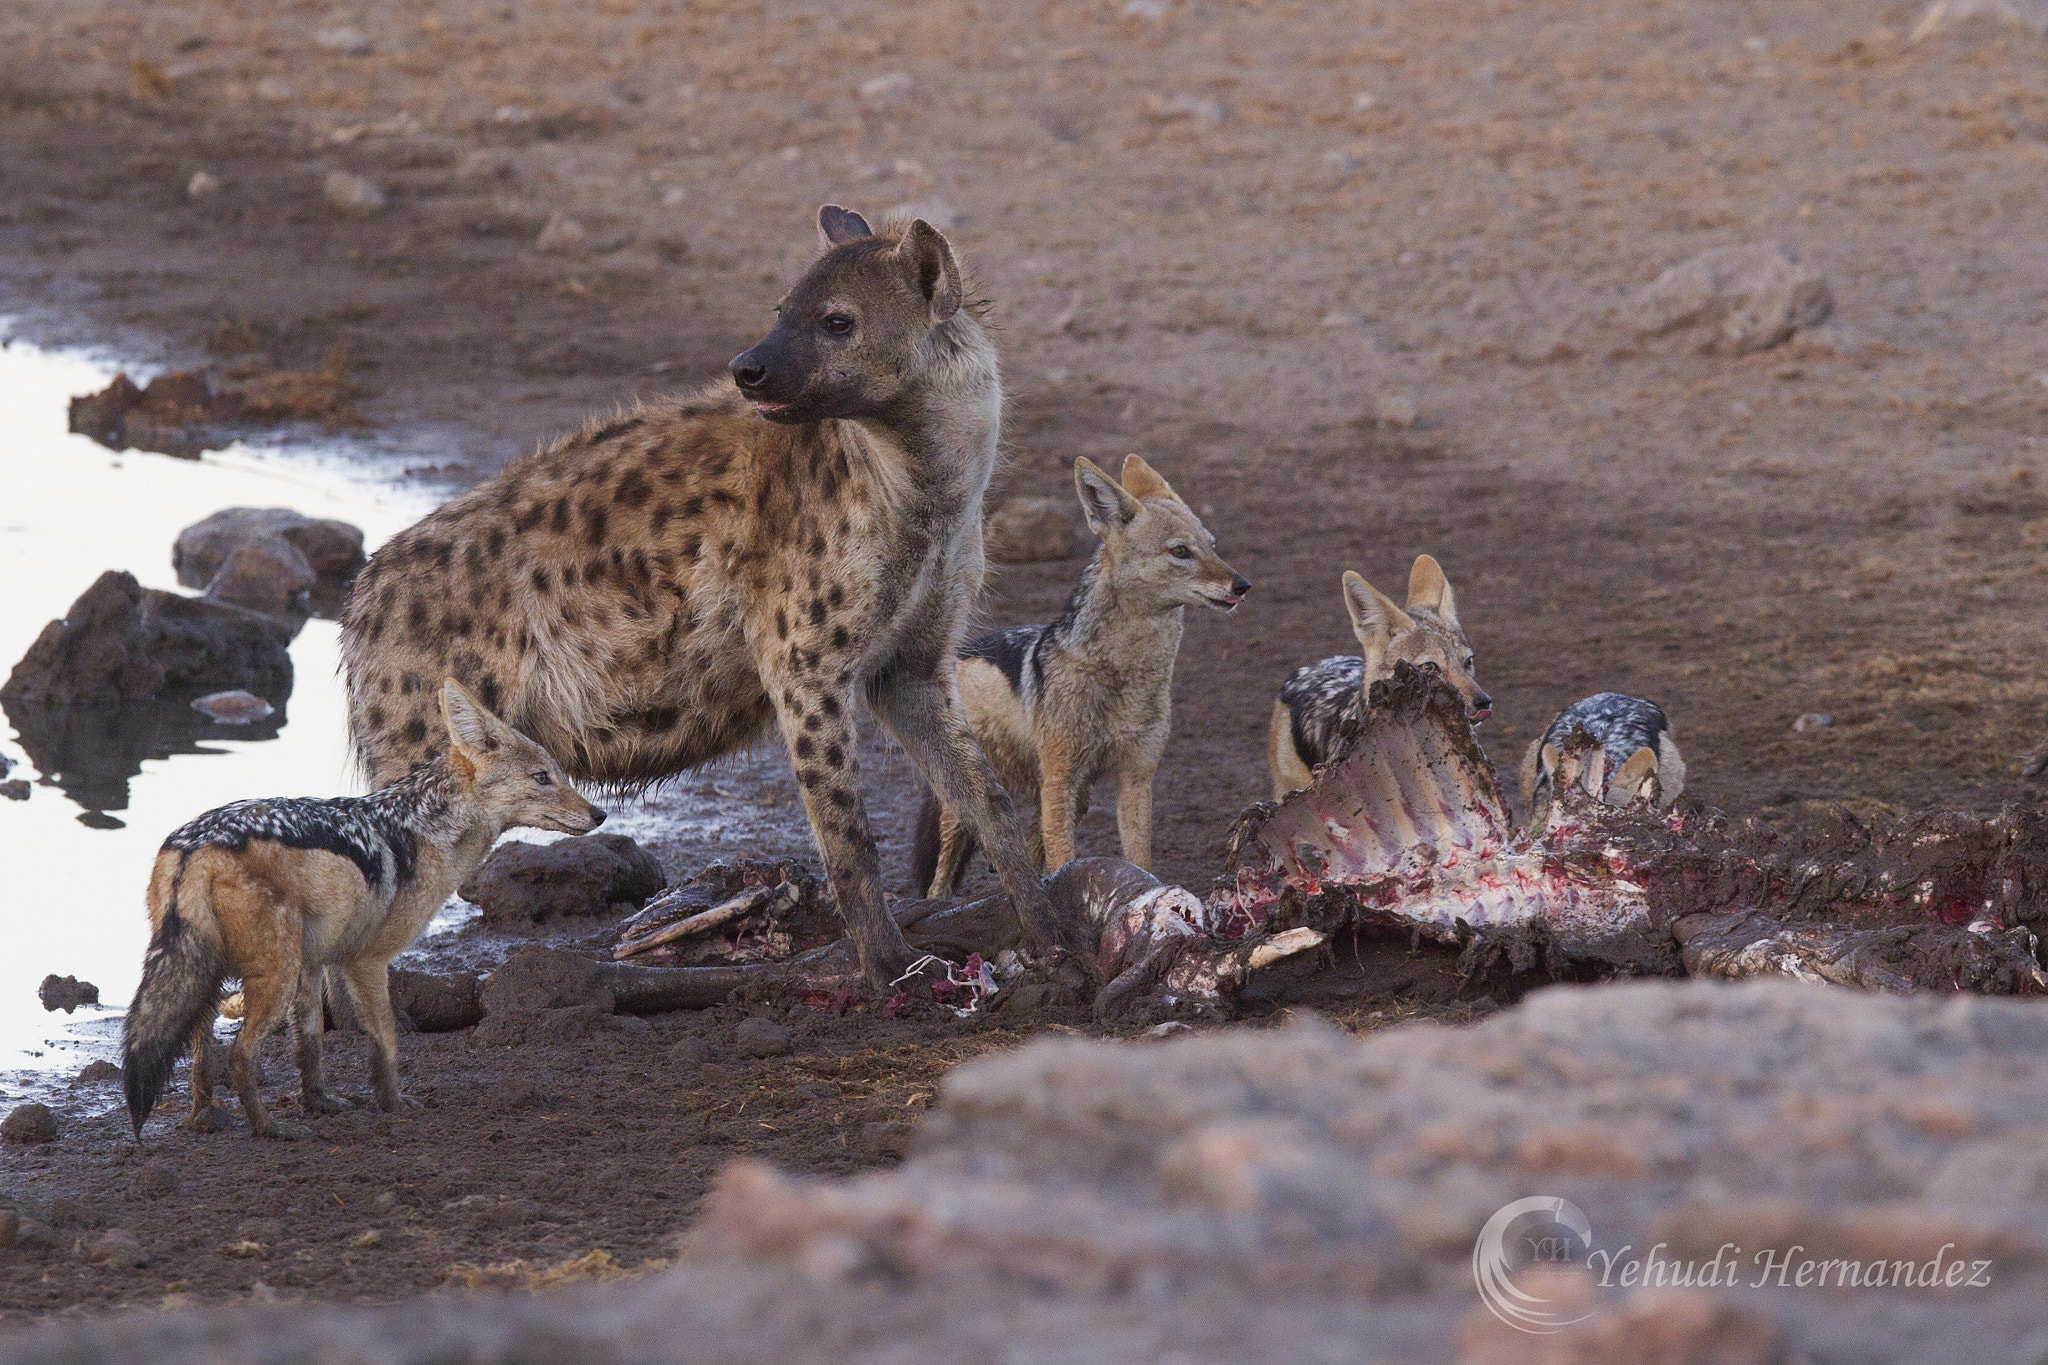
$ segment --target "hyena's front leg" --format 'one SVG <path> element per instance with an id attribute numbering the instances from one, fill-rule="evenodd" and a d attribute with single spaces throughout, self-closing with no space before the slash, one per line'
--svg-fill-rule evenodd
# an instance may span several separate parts
<path id="1" fill-rule="evenodd" d="M 329 1096 L 324 1085 L 322 1063 L 322 1041 L 324 1030 L 324 1012 L 322 986 L 324 973 L 318 967 L 302 970 L 292 1013 L 292 1020 L 301 1084 L 301 1106 L 308 1115 L 340 1112 L 342 1105 Z"/>
<path id="2" fill-rule="evenodd" d="M 763 677 L 777 708 L 779 724 L 795 770 L 811 827 L 842 917 L 856 945 L 864 975 L 875 990 L 888 991 L 909 969 L 915 955 L 883 903 L 878 852 L 858 787 L 857 737 L 852 720 L 852 696 L 814 668 L 804 675 Z"/>
<path id="3" fill-rule="evenodd" d="M 878 719 L 900 742 L 944 807 L 971 827 L 1016 912 L 1027 940 L 1039 952 L 1061 951 L 1090 963 L 1094 946 L 1085 930 L 1057 914 L 1018 826 L 1013 805 L 966 726 L 957 693 L 950 679 L 897 676 L 877 680 L 869 700 Z"/>

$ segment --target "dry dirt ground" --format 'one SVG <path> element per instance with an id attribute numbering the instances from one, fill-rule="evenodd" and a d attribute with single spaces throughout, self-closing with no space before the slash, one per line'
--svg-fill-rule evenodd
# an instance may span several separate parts
<path id="1" fill-rule="evenodd" d="M 600 407 L 705 378 L 765 330 L 772 302 L 809 256 L 817 203 L 917 210 L 944 222 L 994 304 L 1011 392 L 1009 490 L 1061 492 L 1073 457 L 1144 452 L 1203 513 L 1256 589 L 1235 616 L 1191 621 L 1157 811 L 1160 871 L 1202 885 L 1233 814 L 1266 789 L 1262 736 L 1272 690 L 1291 667 L 1348 645 L 1336 578 L 1348 566 L 1392 590 L 1421 550 L 1445 563 L 1498 708 L 1485 739 L 1505 767 L 1562 702 L 1605 688 L 1653 696 L 1674 715 L 1698 796 L 1735 812 L 1803 820 L 1828 802 L 1980 806 L 2041 797 L 2018 778 L 2019 756 L 2048 738 L 2042 596 L 2048 560 L 2048 38 L 1995 14 L 1946 21 L 1913 43 L 1921 0 L 1479 0 L 1458 6 L 1186 0 L 995 3 L 239 3 L 0 0 L 0 301 L 30 338 L 113 342 L 155 362 L 345 367 L 381 442 L 418 477 L 463 483 Z M 863 1025 L 708 1089 L 669 1073 L 665 1046 L 731 1020 L 664 1019 L 649 1039 L 475 1067 L 459 1039 L 411 1040 L 407 1063 L 440 1106 L 387 1135 L 367 1120 L 331 1143 L 280 1150 L 180 1137 L 186 1194 L 143 1205 L 104 1122 L 35 1157 L 8 1150 L 9 1179 L 69 1185 L 101 1218 L 154 1219 L 171 1239 L 141 1271 L 19 1259 L 0 1273 L 0 1306 L 12 1314 L 230 1290 L 386 1295 L 430 1283 L 447 1263 L 654 1253 L 738 1143 L 805 1170 L 887 1160 L 847 1131 L 916 1100 L 958 1056 L 1010 1041 L 1001 1029 Z M 1823 273 L 1837 302 L 1828 327 L 1748 357 L 1629 342 L 1586 321 L 1624 293 L 1707 247 L 1776 241 Z M 992 623 L 1050 615 L 1076 565 L 1006 570 L 986 606 Z M 1353 1017 L 1446 999 L 1428 964 L 1382 974 Z M 386 206 L 343 213 L 322 192 L 335 170 L 373 180 Z M 524 1068 L 553 1107 L 497 1109 L 490 1086 Z M 567 254 L 538 249 L 556 214 L 582 229 Z M 503 1193 L 535 1204 L 516 1218 L 455 1200 Z M 210 1249 L 246 1239 L 269 1249 L 244 1261 Z M 246 1219 L 278 1219 L 276 1238 L 238 1235 Z"/>

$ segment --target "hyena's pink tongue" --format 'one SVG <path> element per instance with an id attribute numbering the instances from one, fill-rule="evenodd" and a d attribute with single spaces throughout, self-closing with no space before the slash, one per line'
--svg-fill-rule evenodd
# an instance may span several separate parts
<path id="1" fill-rule="evenodd" d="M 1542 965 L 1552 974 L 1777 975 L 1878 987 L 2037 993 L 2048 991 L 2026 920 L 2044 911 L 2041 892 L 2048 887 L 2048 813 L 2010 809 L 1992 820 L 1939 812 L 1873 832 L 1843 815 L 1841 827 L 1816 840 L 1788 839 L 1754 822 L 1731 831 L 1720 814 L 1690 805 L 1663 817 L 1643 798 L 1612 808 L 1584 788 L 1604 786 L 1605 756 L 1580 735 L 1569 741 L 1548 819 L 1534 833 L 1515 830 L 1498 783 L 1451 688 L 1401 664 L 1393 681 L 1375 684 L 1371 706 L 1309 788 L 1247 813 L 1233 833 L 1230 869 L 1207 905 L 1208 919 L 1229 930 L 1307 928 L 1331 937 L 1353 926 L 1400 930 L 1465 947 L 1460 966 L 1475 973 L 1501 960 L 1520 972 Z"/>

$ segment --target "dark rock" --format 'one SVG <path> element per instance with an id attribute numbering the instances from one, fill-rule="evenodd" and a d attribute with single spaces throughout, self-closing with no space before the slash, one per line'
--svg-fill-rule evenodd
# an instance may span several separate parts
<path id="1" fill-rule="evenodd" d="M 139 448 L 189 458 L 225 443 L 225 436 L 215 429 L 217 424 L 234 416 L 235 403 L 214 393 L 203 375 L 189 371 L 173 371 L 158 376 L 140 389 L 122 373 L 101 393 L 72 398 L 69 411 L 69 428 L 113 449 Z"/>
<path id="2" fill-rule="evenodd" d="M 63 619 L 50 623 L 14 668 L 0 696 L 36 706 L 97 705 L 142 700 L 159 694 L 180 695 L 242 688 L 279 702 L 289 696 L 293 676 L 288 647 L 295 629 L 287 623 L 231 605 L 142 588 L 130 573 L 108 570 L 72 606 Z"/>
<path id="3" fill-rule="evenodd" d="M 133 1193 L 141 1197 L 151 1198 L 179 1194 L 182 1189 L 182 1180 L 177 1170 L 169 1162 L 154 1160 L 146 1163 L 130 1185 Z"/>
<path id="4" fill-rule="evenodd" d="M 48 1106 L 38 1103 L 27 1103 L 14 1108 L 4 1120 L 0 1120 L 0 1141 L 18 1144 L 36 1144 L 54 1141 L 59 1133 L 55 1114 Z"/>
<path id="5" fill-rule="evenodd" d="M 331 519 L 314 519 L 287 508 L 228 508 L 182 530 L 174 543 L 172 559 L 180 584 L 200 588 L 211 582 L 239 546 L 279 538 L 296 548 L 316 577 L 342 583 L 354 577 L 366 563 L 363 531 L 348 523 Z"/>
<path id="6" fill-rule="evenodd" d="M 91 1262 L 122 1268 L 139 1268 L 148 1264 L 149 1257 L 133 1233 L 120 1229 L 109 1229 L 86 1246 L 86 1256 Z"/>
<path id="7" fill-rule="evenodd" d="M 789 1054 L 794 1048 L 794 1033 L 787 1026 L 767 1018 L 753 1017 L 742 1022 L 736 1031 L 735 1048 L 744 1055 L 758 1057 L 780 1056 Z"/>
<path id="8" fill-rule="evenodd" d="M 92 983 L 81 981 L 74 976 L 59 977 L 52 974 L 45 976 L 38 989 L 38 997 L 47 1013 L 61 1009 L 69 1014 L 82 1004 L 97 1004 L 99 1000 L 98 987 Z"/>
<path id="9" fill-rule="evenodd" d="M 1781 344 L 1800 328 L 1818 326 L 1834 307 L 1831 292 L 1818 273 L 1773 244 L 1716 247 L 1670 269 L 1632 294 L 1620 310 L 1620 323 L 1639 337 L 1652 338 L 1690 329 L 1700 328 L 1698 348 L 1743 354 Z"/>
<path id="10" fill-rule="evenodd" d="M 73 1196 L 61 1194 L 52 1198 L 48 1211 L 48 1220 L 54 1227 L 86 1226 L 95 1221 L 81 1203 Z"/>
<path id="11" fill-rule="evenodd" d="M 120 1083 L 123 1074 L 120 1066 L 110 1061 L 102 1059 L 87 1064 L 73 1079 L 72 1084 L 78 1086 L 109 1084 Z"/>
<path id="12" fill-rule="evenodd" d="M 16 801 L 28 800 L 32 790 L 30 784 L 25 779 L 14 779 L 0 784 L 0 797 Z"/>
<path id="13" fill-rule="evenodd" d="M 230 1131 L 236 1124 L 235 1116 L 228 1110 L 217 1104 L 210 1105 L 196 1114 L 189 1115 L 181 1124 L 196 1133 L 208 1134 Z"/>
<path id="14" fill-rule="evenodd" d="M 730 1077 L 726 1069 L 715 1064 L 707 1063 L 699 1068 L 697 1080 L 701 1086 L 710 1086 L 724 1084 Z"/>
<path id="15" fill-rule="evenodd" d="M 522 927 L 560 917 L 600 915 L 621 901 L 637 907 L 665 886 L 665 876 L 653 858 L 624 835 L 598 834 L 570 838 L 546 845 L 518 842 L 500 846 L 460 888 L 458 895 L 482 907 L 484 923 L 497 928 Z"/>
<path id="16" fill-rule="evenodd" d="M 14 668 L 0 695 L 33 703 L 63 705 L 112 703 L 152 697 L 163 684 L 166 676 L 142 619 L 144 592 L 132 574 L 110 570 L 99 577 L 73 604 L 64 618 L 49 623 Z"/>
<path id="17" fill-rule="evenodd" d="M 711 1051 L 709 1044 L 703 1038 L 689 1037 L 678 1041 L 668 1052 L 668 1061 L 686 1074 L 692 1068 L 700 1067 L 710 1059 Z"/>
<path id="18" fill-rule="evenodd" d="M 205 588 L 206 599 L 230 603 L 273 616 L 289 616 L 305 612 L 308 592 L 315 586 L 316 576 L 302 553 L 283 538 L 267 537 L 249 540 L 236 547 Z"/>
<path id="19" fill-rule="evenodd" d="M 69 400 L 68 429 L 110 447 L 122 448 L 122 435 L 126 415 L 141 401 L 142 391 L 123 373 L 117 375 L 107 388 L 95 394 L 76 396 Z"/>
<path id="20" fill-rule="evenodd" d="M 651 1028 L 644 1020 L 622 1018 L 612 1013 L 608 1004 L 593 1003 L 529 1012 L 489 1014 L 473 1035 L 475 1045 L 485 1047 L 524 1047 L 538 1044 L 577 1043 L 627 1032 L 629 1023 Z"/>
<path id="21" fill-rule="evenodd" d="M 59 1244 L 58 1234 L 47 1225 L 31 1218 L 19 1218 L 12 1244 L 19 1251 L 34 1254 L 46 1254 L 55 1250 Z"/>
<path id="22" fill-rule="evenodd" d="M 394 1007 L 419 1032 L 447 1032 L 473 1027 L 484 1017 L 480 979 L 467 973 L 433 974 L 394 968 L 389 973 L 391 997 Z"/>
<path id="23" fill-rule="evenodd" d="M 906 1121 L 891 1120 L 865 1123 L 861 1129 L 861 1140 L 869 1150 L 881 1155 L 902 1156 L 909 1151 L 914 1134 L 914 1126 Z"/>

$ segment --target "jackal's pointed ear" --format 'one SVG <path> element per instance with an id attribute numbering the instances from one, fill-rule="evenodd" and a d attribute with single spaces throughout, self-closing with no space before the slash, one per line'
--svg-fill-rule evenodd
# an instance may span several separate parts
<path id="1" fill-rule="evenodd" d="M 1120 482 L 1127 491 L 1140 500 L 1157 497 L 1178 498 L 1171 486 L 1139 455 L 1132 453 L 1127 456 L 1122 468 Z"/>
<path id="2" fill-rule="evenodd" d="M 818 224 L 823 246 L 827 249 L 855 240 L 873 235 L 868 222 L 858 213 L 834 204 L 828 204 L 821 207 L 818 214 Z"/>
<path id="3" fill-rule="evenodd" d="M 1075 479 L 1078 498 L 1090 530 L 1099 538 L 1106 539 L 1128 526 L 1141 510 L 1137 498 L 1084 456 L 1075 461 Z"/>
<path id="4" fill-rule="evenodd" d="M 441 705 L 451 743 L 455 750 L 475 762 L 499 747 L 499 741 L 492 731 L 503 724 L 452 677 L 445 680 L 441 693 Z"/>
<path id="5" fill-rule="evenodd" d="M 949 244 L 940 232 L 920 218 L 911 224 L 897 249 L 897 255 L 913 285 L 928 302 L 933 323 L 943 322 L 958 312 L 962 302 L 963 290 L 959 269 Z"/>
<path id="6" fill-rule="evenodd" d="M 1346 571 L 1342 580 L 1345 603 L 1355 631 L 1362 643 L 1369 638 L 1383 643 L 1399 633 L 1413 627 L 1413 621 L 1403 610 L 1354 571 Z"/>
<path id="7" fill-rule="evenodd" d="M 1438 562 L 1431 555 L 1423 554 L 1413 564 L 1409 581 L 1407 609 L 1411 611 L 1422 609 L 1436 611 L 1453 630 L 1460 630 L 1454 593 Z"/>
<path id="8" fill-rule="evenodd" d="M 1607 797 L 1610 804 L 1625 804 L 1645 794 L 1646 789 L 1654 795 L 1658 755 L 1654 749 L 1645 746 L 1636 750 L 1617 771 L 1609 786 Z"/>

